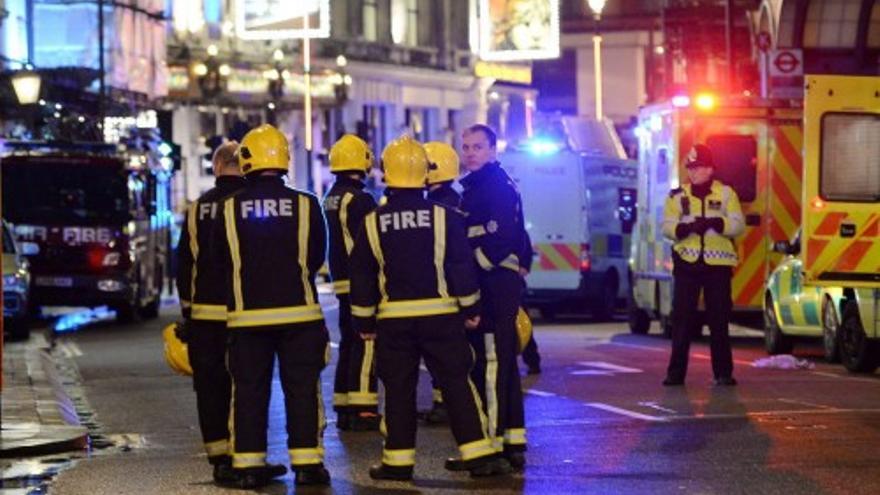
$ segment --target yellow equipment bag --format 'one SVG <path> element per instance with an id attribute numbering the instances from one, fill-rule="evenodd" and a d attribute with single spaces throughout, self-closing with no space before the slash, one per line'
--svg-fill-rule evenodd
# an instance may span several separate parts
<path id="1" fill-rule="evenodd" d="M 175 322 L 168 325 L 164 328 L 162 334 L 164 342 L 164 354 L 166 362 L 172 370 L 179 374 L 191 376 L 193 373 L 188 356 L 188 346 L 178 338 L 176 331 L 178 323 Z"/>

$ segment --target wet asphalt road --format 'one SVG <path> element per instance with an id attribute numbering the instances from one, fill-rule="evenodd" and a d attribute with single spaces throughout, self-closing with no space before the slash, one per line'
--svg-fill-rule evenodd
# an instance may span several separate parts
<path id="1" fill-rule="evenodd" d="M 592 324 L 586 319 L 567 319 L 536 327 L 545 372 L 524 379 L 529 447 L 525 474 L 479 481 L 443 469 L 443 458 L 456 453 L 449 431 L 440 427 L 420 428 L 414 483 L 374 482 L 366 474 L 368 466 L 379 459 L 382 441 L 377 433 L 339 433 L 330 416 L 325 439 L 328 466 L 334 479 L 330 488 L 294 489 L 290 475 L 264 489 L 260 493 L 487 493 L 579 493 L 820 494 L 880 494 L 880 375 L 850 376 L 840 366 L 822 363 L 818 345 L 800 346 L 795 354 L 815 362 L 815 370 L 769 370 L 750 367 L 754 360 L 765 356 L 758 333 L 735 331 L 736 388 L 712 388 L 707 342 L 697 342 L 692 349 L 691 369 L 686 388 L 660 387 L 668 355 L 668 342 L 657 335 L 631 336 L 624 322 Z M 96 451 L 61 473 L 48 489 L 51 494 L 186 494 L 235 492 L 212 486 L 210 470 L 202 453 L 190 380 L 173 374 L 163 363 L 160 330 L 177 312 L 169 307 L 158 321 L 122 327 L 111 324 L 95 325 L 60 338 L 60 350 L 77 363 L 87 397 L 105 434 L 117 442 L 117 447 Z M 287 464 L 282 404 L 275 384 L 270 431 L 269 461 Z M 333 362 L 323 373 L 325 404 L 330 404 Z M 420 391 L 420 405 L 427 408 L 431 398 L 426 375 Z M 326 299 L 328 322 L 335 326 L 334 300 Z"/>

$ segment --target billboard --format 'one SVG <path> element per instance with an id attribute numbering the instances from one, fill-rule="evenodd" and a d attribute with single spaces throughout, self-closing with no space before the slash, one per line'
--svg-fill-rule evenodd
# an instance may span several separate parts
<path id="1" fill-rule="evenodd" d="M 236 0 L 236 27 L 238 35 L 241 39 L 252 40 L 293 39 L 306 37 L 313 38 L 325 38 L 330 36 L 329 0 Z M 305 29 L 304 18 L 308 14 L 308 30 Z"/>
<path id="2" fill-rule="evenodd" d="M 480 0 L 480 58 L 484 60 L 497 61 L 523 60 L 557 58 L 560 52 L 559 0 Z"/>

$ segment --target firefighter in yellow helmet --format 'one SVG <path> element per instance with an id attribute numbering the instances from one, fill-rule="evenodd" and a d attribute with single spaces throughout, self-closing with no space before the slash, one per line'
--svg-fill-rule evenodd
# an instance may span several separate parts
<path id="1" fill-rule="evenodd" d="M 728 325 L 732 305 L 731 292 L 732 269 L 737 263 L 737 253 L 732 240 L 744 230 L 744 221 L 738 196 L 732 188 L 712 178 L 715 166 L 711 148 L 698 143 L 688 154 L 685 162 L 689 183 L 671 191 L 664 207 L 663 234 L 673 241 L 673 275 L 674 279 L 672 349 L 667 374 L 663 384 L 667 386 L 683 385 L 687 372 L 690 332 L 697 316 L 699 295 L 703 291 L 707 321 L 711 332 L 710 345 L 715 386 L 734 386 L 732 354 L 728 331 Z"/>
<path id="2" fill-rule="evenodd" d="M 258 488 L 280 474 L 266 467 L 268 412 L 274 361 L 277 356 L 287 418 L 288 451 L 297 484 L 329 484 L 330 476 L 323 464 L 323 433 L 325 422 L 320 394 L 320 373 L 325 366 L 328 353 L 328 336 L 317 294 L 315 276 L 324 262 L 326 247 L 326 227 L 319 202 L 313 195 L 288 187 L 285 181 L 290 159 L 286 136 L 270 125 L 263 125 L 244 135 L 239 152 L 239 163 L 247 181 L 243 189 L 223 202 L 215 229 L 215 245 L 221 246 L 226 294 L 227 325 L 230 333 L 229 366 L 233 382 L 233 429 L 230 450 L 239 488 Z"/>
<path id="3" fill-rule="evenodd" d="M 342 430 L 378 430 L 380 422 L 378 414 L 378 398 L 373 360 L 374 353 L 373 342 L 360 339 L 352 328 L 351 319 L 349 260 L 356 236 L 365 216 L 377 206 L 372 196 L 364 190 L 366 178 L 373 164 L 373 154 L 366 142 L 353 134 L 346 134 L 335 143 L 329 152 L 330 170 L 337 178 L 323 200 L 329 234 L 329 267 L 335 293 L 339 301 L 339 324 L 340 342 L 334 384 L 333 407 L 337 414 L 337 427 Z"/>
<path id="4" fill-rule="evenodd" d="M 382 155 L 387 201 L 367 216 L 356 240 L 351 262 L 351 300 L 355 329 L 366 339 L 376 338 L 378 372 L 386 391 L 385 420 L 386 432 L 381 464 L 370 468 L 370 476 L 375 479 L 408 480 L 412 478 L 415 461 L 416 418 L 415 400 L 419 362 L 423 357 L 428 368 L 437 379 L 448 407 L 452 429 L 464 463 L 474 476 L 489 476 L 510 472 L 510 466 L 498 456 L 487 433 L 479 399 L 468 375 L 472 363 L 472 354 L 465 336 L 464 326 L 475 327 L 479 321 L 479 295 L 472 253 L 468 245 L 463 219 L 451 209 L 424 199 L 424 189 L 428 171 L 428 159 L 422 146 L 410 138 L 404 137 L 389 143 Z"/>
<path id="5" fill-rule="evenodd" d="M 442 142 L 428 142 L 424 146 L 430 165 L 427 182 L 428 192 L 428 199 L 457 209 L 461 201 L 461 196 L 453 187 L 454 180 L 458 178 L 460 166 L 458 154 L 452 146 Z"/>
<path id="6" fill-rule="evenodd" d="M 228 335 L 226 325 L 226 295 L 223 285 L 223 274 L 217 269 L 218 263 L 210 249 L 213 229 L 219 207 L 226 198 L 243 188 L 245 181 L 239 168 L 237 155 L 239 144 L 233 140 L 220 145 L 215 151 L 212 159 L 215 186 L 202 195 L 188 207 L 177 250 L 177 286 L 182 308 L 189 360 L 192 365 L 193 383 L 196 394 L 199 423 L 205 450 L 209 461 L 213 466 L 214 480 L 220 483 L 231 482 L 231 459 L 229 453 L 229 419 L 231 391 L 231 381 L 226 365 Z"/>

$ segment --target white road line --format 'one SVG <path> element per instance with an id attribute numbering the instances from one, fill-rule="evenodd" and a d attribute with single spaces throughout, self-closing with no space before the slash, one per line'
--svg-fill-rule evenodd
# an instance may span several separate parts
<path id="1" fill-rule="evenodd" d="M 797 400 L 793 399 L 777 399 L 778 401 L 797 405 L 802 405 L 810 407 L 815 407 L 821 409 L 832 410 L 837 408 L 833 406 L 829 406 L 810 402 Z"/>
<path id="2" fill-rule="evenodd" d="M 639 402 L 639 405 L 645 407 L 657 410 L 665 413 L 672 414 L 677 414 L 677 411 L 666 407 L 661 406 L 655 402 L 649 401 Z"/>
<path id="3" fill-rule="evenodd" d="M 577 363 L 582 366 L 594 368 L 598 368 L 615 372 L 622 373 L 640 373 L 644 371 L 640 369 L 633 368 L 617 365 L 611 363 L 599 361 L 582 361 Z"/>
<path id="4" fill-rule="evenodd" d="M 704 360 L 711 360 L 711 356 L 705 354 L 699 353 L 692 353 L 693 357 Z M 734 359 L 733 362 L 739 364 L 746 366 L 752 366 L 752 362 L 746 360 Z"/>
<path id="5" fill-rule="evenodd" d="M 648 421 L 661 422 L 666 421 L 666 418 L 644 414 L 603 403 L 594 402 L 586 404 L 587 406 L 613 413 L 629 417 Z"/>
<path id="6" fill-rule="evenodd" d="M 613 376 L 614 374 L 613 372 L 606 370 L 578 370 L 570 373 L 570 375 L 577 376 Z"/>
<path id="7" fill-rule="evenodd" d="M 607 344 L 618 346 L 633 348 L 638 349 L 647 350 L 657 352 L 666 352 L 669 350 L 665 348 L 660 348 L 652 346 L 633 344 L 618 342 L 607 342 Z"/>
<path id="8" fill-rule="evenodd" d="M 811 373 L 816 375 L 840 379 L 870 383 L 880 385 L 880 380 L 868 378 L 864 378 L 854 377 L 846 375 L 842 375 L 828 372 L 812 371 Z"/>
<path id="9" fill-rule="evenodd" d="M 82 355 L 84 354 L 81 349 L 76 342 L 69 342 L 67 343 L 72 352 L 74 357 L 84 356 Z"/>
<path id="10" fill-rule="evenodd" d="M 526 394 L 533 395 L 540 397 L 552 397 L 556 396 L 556 394 L 549 392 L 542 391 L 534 389 L 527 389 L 525 392 Z"/>

